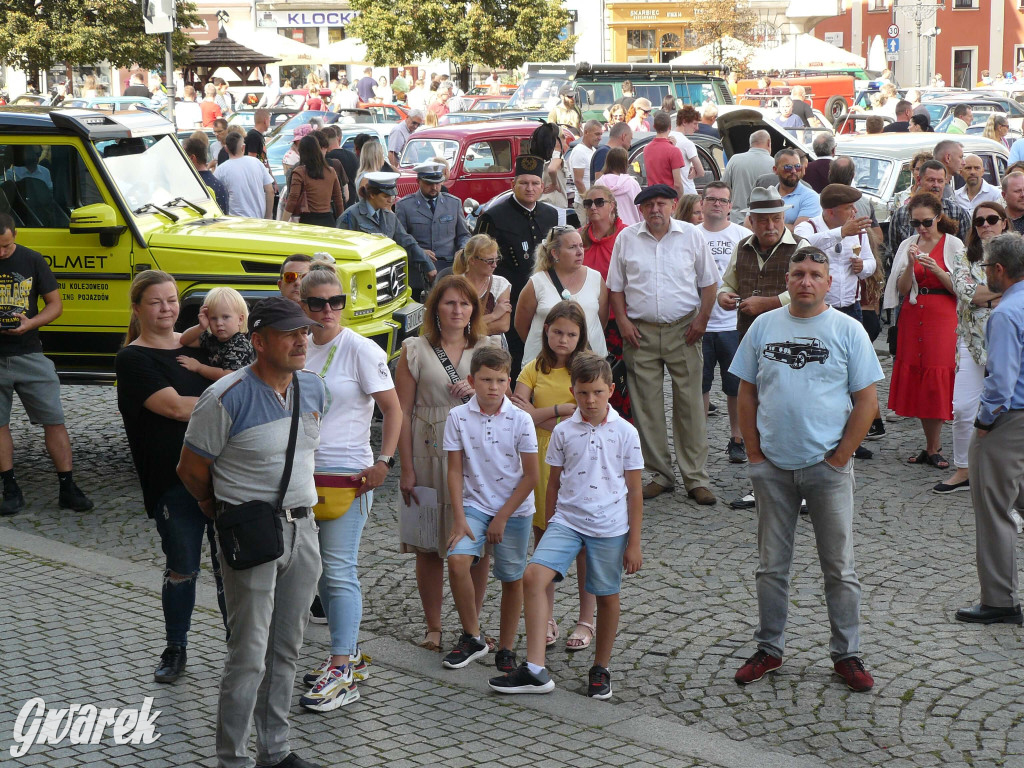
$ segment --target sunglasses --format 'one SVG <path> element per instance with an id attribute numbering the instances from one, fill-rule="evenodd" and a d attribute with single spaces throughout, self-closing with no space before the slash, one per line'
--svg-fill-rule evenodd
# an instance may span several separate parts
<path id="1" fill-rule="evenodd" d="M 496 266 L 499 260 L 496 258 L 486 259 L 479 257 L 472 257 L 476 260 L 487 265 L 492 266 Z"/>
<path id="2" fill-rule="evenodd" d="M 980 227 L 986 224 L 993 226 L 998 224 L 1003 218 L 993 213 L 992 215 L 975 217 L 973 221 L 975 227 Z"/>
<path id="3" fill-rule="evenodd" d="M 282 274 L 282 281 L 287 284 L 291 284 L 303 278 L 308 273 L 304 272 L 287 271 Z"/>
<path id="4" fill-rule="evenodd" d="M 930 218 L 922 220 L 911 219 L 909 223 L 912 228 L 915 229 L 922 227 L 927 228 L 931 228 L 934 222 L 935 222 L 935 218 Z"/>
<path id="5" fill-rule="evenodd" d="M 587 199 L 582 202 L 582 204 L 585 209 L 589 209 L 595 206 L 601 208 L 605 206 L 608 202 L 605 198 L 597 198 L 595 199 Z"/>
<path id="6" fill-rule="evenodd" d="M 815 249 L 802 249 L 795 252 L 790 259 L 791 263 L 798 263 L 802 262 L 806 259 L 810 259 L 816 263 L 823 264 L 829 264 L 829 259 L 827 255 L 819 250 Z"/>
<path id="7" fill-rule="evenodd" d="M 789 172 L 798 171 L 802 169 L 802 164 L 798 164 L 794 165 L 790 164 L 782 165 L 783 171 Z"/>
<path id="8" fill-rule="evenodd" d="M 310 297 L 304 300 L 310 311 L 317 312 L 322 312 L 329 303 L 332 310 L 339 311 L 345 307 L 346 303 L 346 296 L 339 294 L 328 298 L 314 297 Z"/>

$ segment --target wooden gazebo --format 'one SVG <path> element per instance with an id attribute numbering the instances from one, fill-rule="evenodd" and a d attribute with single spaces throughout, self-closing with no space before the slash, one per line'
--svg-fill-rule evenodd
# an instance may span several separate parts
<path id="1" fill-rule="evenodd" d="M 266 65 L 279 61 L 277 58 L 265 55 L 228 38 L 224 27 L 221 23 L 217 37 L 208 43 L 194 46 L 190 52 L 190 61 L 182 70 L 185 82 L 209 82 L 216 70 L 222 67 L 226 67 L 236 74 L 243 86 L 262 86 Z"/>

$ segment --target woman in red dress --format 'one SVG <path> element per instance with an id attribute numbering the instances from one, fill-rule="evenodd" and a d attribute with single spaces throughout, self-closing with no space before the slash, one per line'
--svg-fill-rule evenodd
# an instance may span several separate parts
<path id="1" fill-rule="evenodd" d="M 955 235 L 958 225 L 943 214 L 940 199 L 929 193 L 917 193 L 908 201 L 912 225 L 917 232 L 902 243 L 894 256 L 890 282 L 886 289 L 885 308 L 892 308 L 903 296 L 898 321 L 898 339 L 891 380 L 888 407 L 901 416 L 917 418 L 921 421 L 926 443 L 925 448 L 907 460 L 913 464 L 928 464 L 945 470 L 950 465 L 941 453 L 941 432 L 943 421 L 952 419 L 952 398 L 956 367 L 956 302 L 951 276 L 953 256 L 965 247 Z"/>

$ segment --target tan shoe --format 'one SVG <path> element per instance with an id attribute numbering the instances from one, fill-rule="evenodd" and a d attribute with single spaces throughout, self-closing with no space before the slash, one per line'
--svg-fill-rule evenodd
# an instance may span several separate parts
<path id="1" fill-rule="evenodd" d="M 671 492 L 674 488 L 662 486 L 654 481 L 651 481 L 643 487 L 643 491 L 642 494 L 644 499 L 651 499 L 655 498 L 661 494 L 667 492 Z"/>
<path id="2" fill-rule="evenodd" d="M 705 487 L 697 487 L 688 491 L 688 496 L 696 501 L 697 504 L 702 505 L 714 505 L 717 503 L 717 499 L 711 490 Z"/>

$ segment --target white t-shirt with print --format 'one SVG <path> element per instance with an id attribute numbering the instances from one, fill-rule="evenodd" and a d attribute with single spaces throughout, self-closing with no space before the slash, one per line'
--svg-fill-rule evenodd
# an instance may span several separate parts
<path id="1" fill-rule="evenodd" d="M 309 340 L 305 368 L 323 376 L 328 394 L 326 411 L 321 426 L 321 439 L 315 458 L 316 467 L 340 467 L 361 470 L 372 465 L 374 458 L 370 442 L 370 429 L 374 406 L 373 394 L 394 388 L 385 353 L 376 343 L 348 329 L 342 329 L 338 336 L 321 346 Z"/>
<path id="2" fill-rule="evenodd" d="M 595 426 L 583 420 L 579 410 L 556 426 L 552 434 L 546 458 L 548 466 L 562 468 L 555 513 L 549 522 L 558 522 L 582 534 L 599 538 L 616 537 L 629 531 L 625 471 L 643 469 L 644 465 L 638 433 L 633 425 L 621 418 L 614 408 L 609 407 L 607 419 L 600 425 Z"/>
<path id="3" fill-rule="evenodd" d="M 690 171 L 693 161 L 698 155 L 696 145 L 682 132 L 674 131 L 669 134 L 671 139 L 681 151 L 684 157 L 685 164 L 681 171 L 684 189 L 684 194 L 696 194 L 696 189 L 694 180 L 689 177 Z"/>
<path id="4" fill-rule="evenodd" d="M 493 517 L 511 496 L 524 475 L 520 454 L 539 452 L 536 432 L 532 417 L 504 397 L 498 412 L 492 415 L 482 413 L 475 394 L 469 402 L 451 409 L 445 427 L 443 445 L 445 451 L 461 450 L 463 454 L 463 505 L 473 507 Z M 513 513 L 511 517 L 528 517 L 534 513 L 534 495 L 532 491 Z"/>
<path id="5" fill-rule="evenodd" d="M 746 228 L 730 222 L 724 230 L 713 232 L 707 230 L 703 224 L 696 226 L 706 241 L 713 257 L 719 269 L 720 274 L 724 275 L 726 271 L 736 244 L 753 233 Z M 706 329 L 709 332 L 733 331 L 737 329 L 737 310 L 725 310 L 715 301 Z M 714 190 L 717 194 L 720 190 Z"/>

